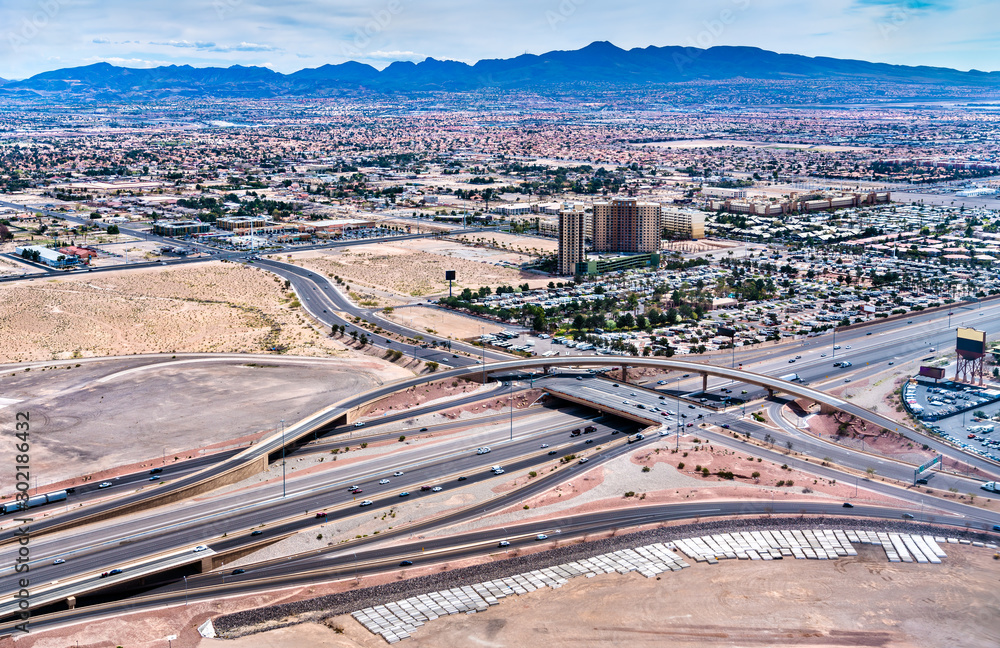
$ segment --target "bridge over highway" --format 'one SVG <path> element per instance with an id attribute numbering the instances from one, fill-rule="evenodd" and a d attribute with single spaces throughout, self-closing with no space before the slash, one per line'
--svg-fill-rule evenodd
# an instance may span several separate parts
<path id="1" fill-rule="evenodd" d="M 379 401 L 412 387 L 440 380 L 467 379 L 486 383 L 491 374 L 535 371 L 544 374 L 558 368 L 579 367 L 616 368 L 643 367 L 666 371 L 698 373 L 705 379 L 711 375 L 762 387 L 773 393 L 781 392 L 818 403 L 825 412 L 842 411 L 874 425 L 899 433 L 940 453 L 963 461 L 981 470 L 995 479 L 1000 479 L 1000 464 L 984 458 L 966 454 L 938 439 L 924 435 L 900 423 L 840 398 L 812 388 L 758 373 L 688 361 L 658 358 L 580 357 L 521 359 L 453 369 L 384 385 L 341 401 L 315 413 L 216 465 L 177 480 L 154 492 L 134 494 L 99 509 L 77 511 L 73 517 L 55 518 L 35 525 L 34 535 L 88 523 L 179 501 L 243 479 L 265 470 L 270 458 L 280 454 L 282 449 L 300 443 L 320 431 L 356 422 Z M 11 531 L 0 534 L 0 545 L 15 541 Z"/>

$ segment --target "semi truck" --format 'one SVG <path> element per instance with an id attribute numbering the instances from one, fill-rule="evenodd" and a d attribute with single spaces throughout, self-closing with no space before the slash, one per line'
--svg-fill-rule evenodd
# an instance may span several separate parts
<path id="1" fill-rule="evenodd" d="M 46 494 L 31 496 L 24 502 L 13 502 L 5 504 L 0 510 L 0 514 L 7 514 L 14 513 L 46 504 L 66 500 L 67 498 L 67 490 L 61 490 Z"/>
<path id="2" fill-rule="evenodd" d="M 996 493 L 1000 493 L 1000 482 L 994 482 L 989 482 L 982 484 L 981 488 L 986 491 Z"/>

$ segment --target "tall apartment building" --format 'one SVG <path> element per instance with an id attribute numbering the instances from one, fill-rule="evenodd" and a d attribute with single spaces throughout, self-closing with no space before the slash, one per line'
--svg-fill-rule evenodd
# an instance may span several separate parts
<path id="1" fill-rule="evenodd" d="M 616 198 L 609 202 L 598 202 L 593 205 L 593 249 L 597 252 L 626 252 L 649 253 L 660 251 L 661 243 L 661 205 L 657 203 L 639 202 L 635 199 L 627 198 Z"/>
<path id="2" fill-rule="evenodd" d="M 661 228 L 695 240 L 705 238 L 705 213 L 699 210 L 684 208 L 664 207 L 661 214 Z"/>
<path id="3" fill-rule="evenodd" d="M 558 271 L 560 275 L 575 275 L 578 263 L 586 260 L 585 252 L 586 218 L 584 211 L 580 210 L 569 210 L 561 212 L 558 218 L 559 228 Z"/>

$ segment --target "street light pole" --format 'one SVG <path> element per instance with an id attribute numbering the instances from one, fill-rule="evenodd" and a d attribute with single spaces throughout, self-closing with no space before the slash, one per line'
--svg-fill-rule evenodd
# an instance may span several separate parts
<path id="1" fill-rule="evenodd" d="M 675 396 L 677 404 L 677 410 L 675 416 L 677 421 L 676 442 L 675 449 L 679 450 L 679 437 L 681 429 L 681 423 L 680 425 L 681 417 L 681 409 L 679 397 L 679 385 L 681 378 L 677 378 L 676 381 L 677 381 L 676 390 Z"/>
<path id="2" fill-rule="evenodd" d="M 512 441 L 513 429 L 513 413 L 514 409 L 513 398 L 513 379 L 510 382 L 510 392 L 509 396 L 510 404 L 510 441 Z"/>
<path id="3" fill-rule="evenodd" d="M 281 420 L 282 440 L 282 478 L 283 500 L 286 496 L 285 466 L 285 438 L 284 419 Z"/>

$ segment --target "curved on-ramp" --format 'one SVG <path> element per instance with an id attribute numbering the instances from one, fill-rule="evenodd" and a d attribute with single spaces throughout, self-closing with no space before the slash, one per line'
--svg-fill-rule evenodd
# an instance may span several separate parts
<path id="1" fill-rule="evenodd" d="M 536 370 L 545 373 L 560 367 L 643 367 L 671 371 L 682 371 L 729 379 L 815 401 L 827 410 L 840 410 L 873 424 L 896 432 L 918 436 L 917 432 L 893 420 L 821 391 L 763 374 L 694 362 L 659 358 L 579 357 L 521 359 L 453 369 L 417 377 L 377 387 L 329 406 L 276 433 L 217 465 L 181 479 L 154 493 L 134 495 L 109 508 L 64 520 L 58 520 L 33 531 L 37 534 L 71 527 L 182 500 L 243 479 L 266 469 L 268 457 L 322 429 L 335 425 L 352 423 L 378 401 L 409 388 L 440 380 L 462 378 L 485 382 L 491 373 Z M 14 538 L 0 537 L 0 543 L 9 542 Z M 992 468 L 991 462 L 982 461 Z"/>

